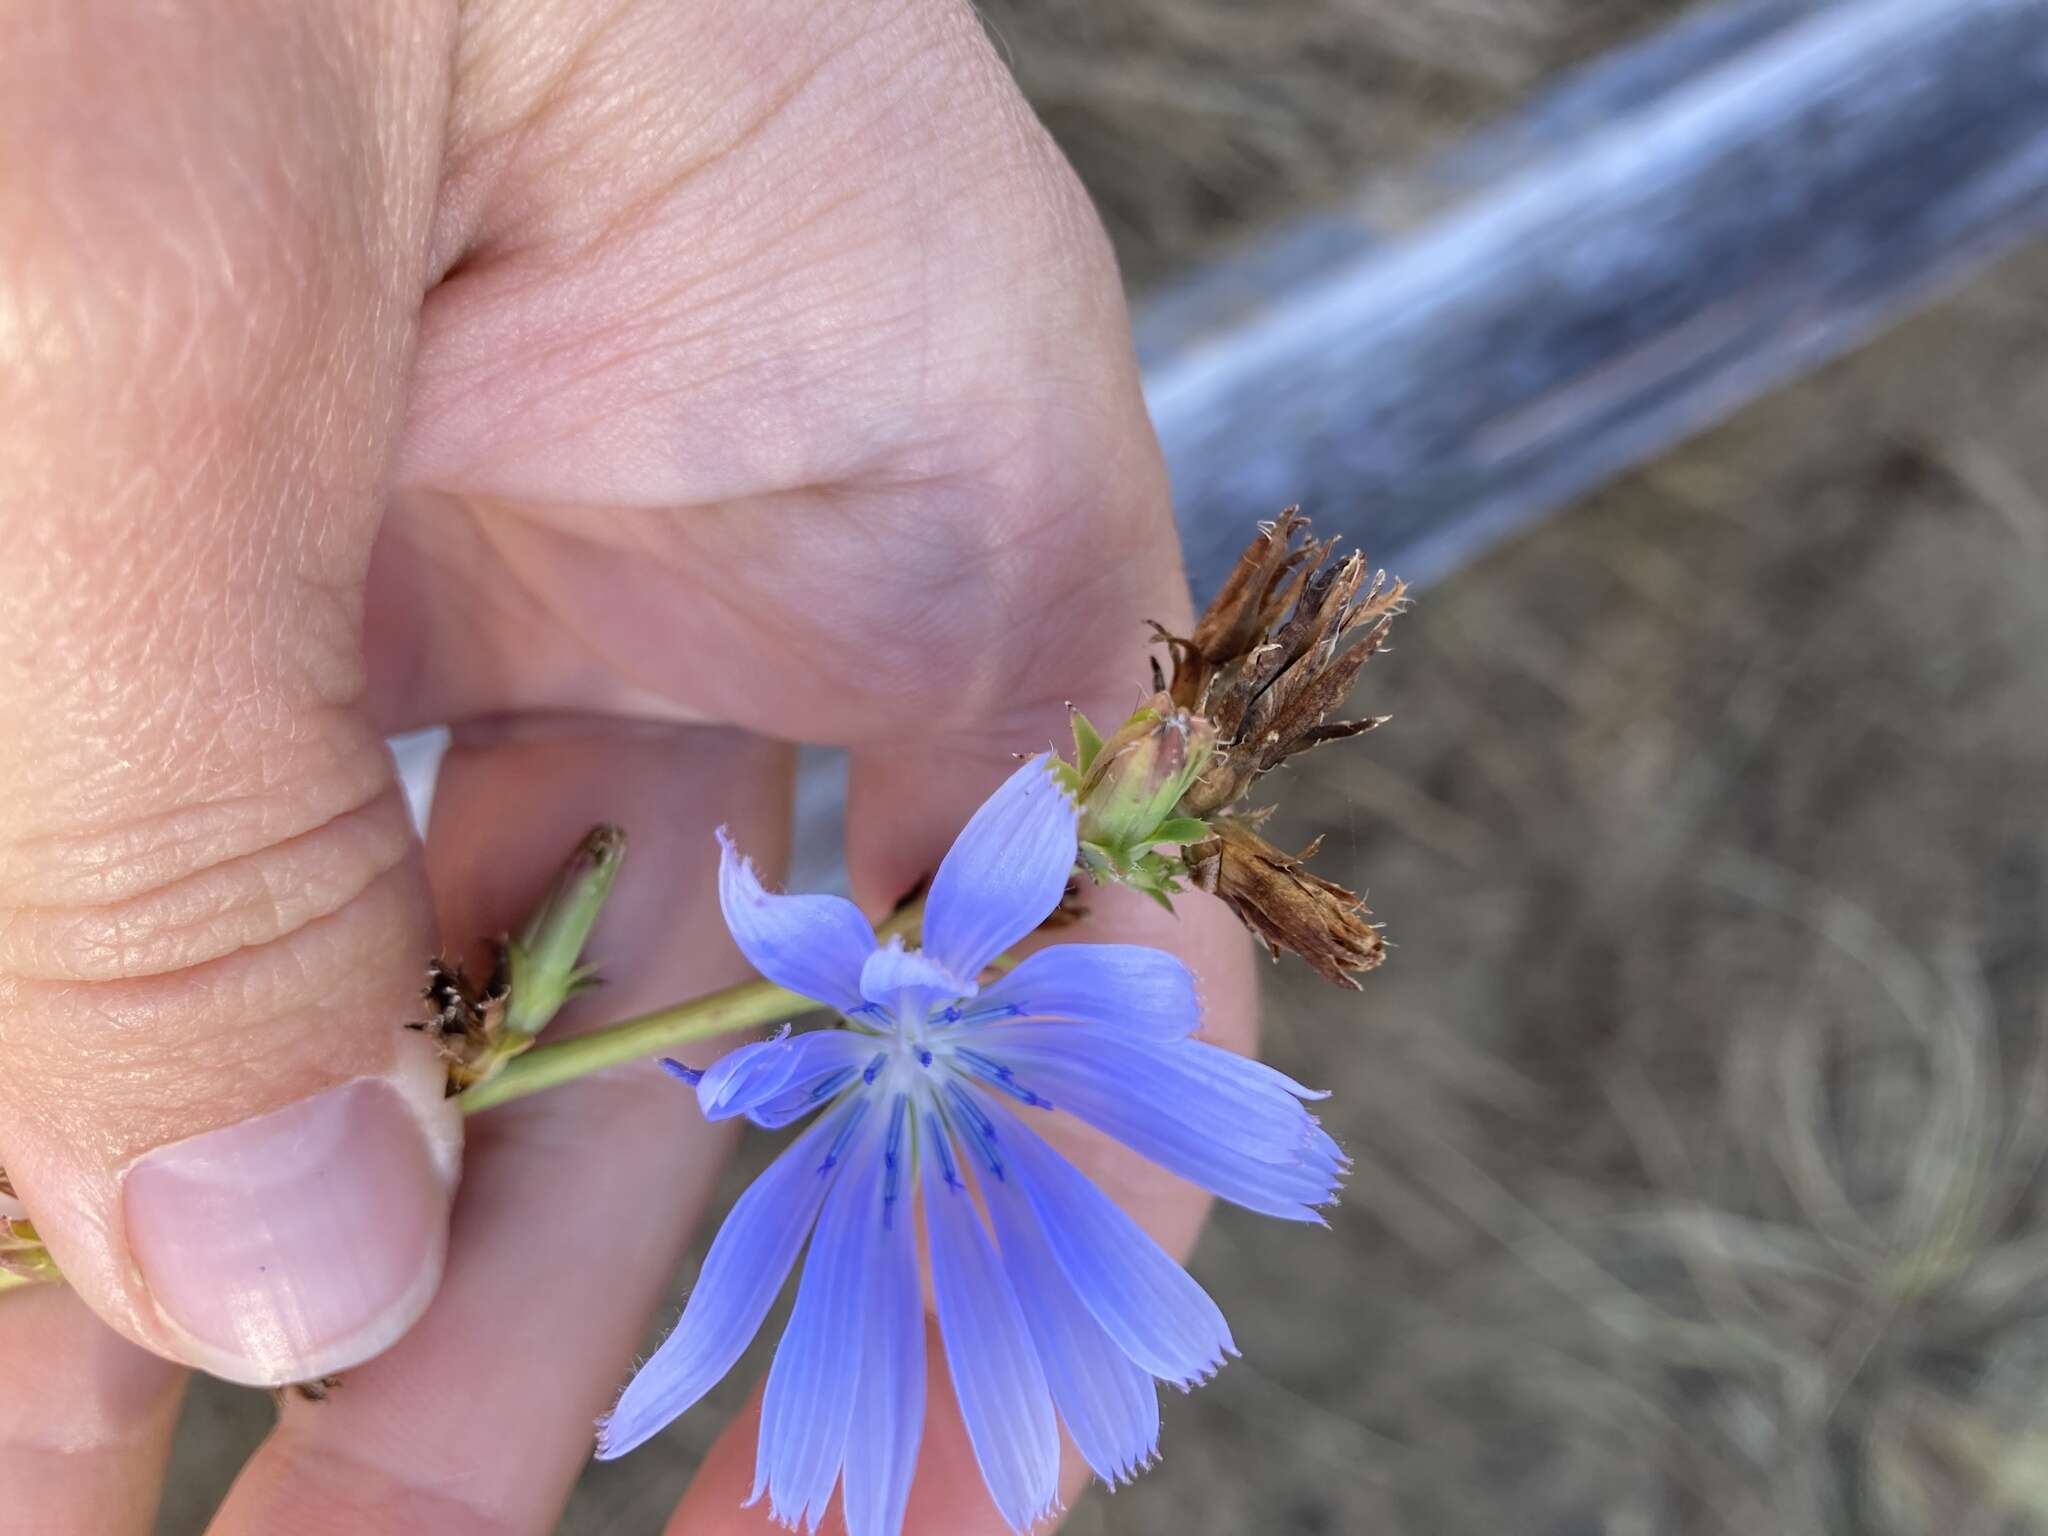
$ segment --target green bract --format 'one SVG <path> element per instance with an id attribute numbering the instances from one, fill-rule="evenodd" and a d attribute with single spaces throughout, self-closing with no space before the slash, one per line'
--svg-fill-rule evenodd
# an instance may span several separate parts
<path id="1" fill-rule="evenodd" d="M 1061 764 L 1062 776 L 1080 806 L 1079 861 L 1099 883 L 1112 881 L 1142 890 L 1163 902 L 1179 888 L 1187 867 L 1182 859 L 1162 851 L 1205 840 L 1210 830 L 1201 818 L 1177 814 L 1178 805 L 1215 750 L 1215 728 L 1200 716 L 1174 706 L 1166 693 L 1155 694 L 1105 740 L 1081 711 L 1072 712 L 1075 764 Z"/>

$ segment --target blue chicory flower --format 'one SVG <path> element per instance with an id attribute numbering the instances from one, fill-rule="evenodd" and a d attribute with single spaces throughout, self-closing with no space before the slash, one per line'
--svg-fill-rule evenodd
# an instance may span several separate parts
<path id="1" fill-rule="evenodd" d="M 1186 1388 L 1209 1377 L 1235 1349 L 1219 1308 L 1169 1255 L 1026 1122 L 1059 1108 L 1221 1197 L 1283 1219 L 1318 1221 L 1349 1164 L 1301 1102 L 1319 1096 L 1272 1068 L 1190 1038 L 1200 1016 L 1193 975 L 1169 953 L 1130 945 L 1053 945 L 985 986 L 977 978 L 1057 907 L 1077 855 L 1077 810 L 1040 757 L 1019 770 L 974 815 L 942 863 L 929 891 L 921 950 L 880 943 L 860 910 L 837 896 L 769 894 L 722 831 L 721 904 L 737 945 L 767 978 L 840 1011 L 845 1026 L 742 1046 L 693 1079 L 707 1118 L 742 1116 L 771 1129 L 818 1116 L 739 1199 L 716 1236 L 678 1326 L 634 1378 L 600 1431 L 600 1457 L 622 1456 L 697 1402 L 732 1366 L 756 1333 L 808 1237 L 810 1250 L 766 1386 L 752 1500 L 766 1494 L 778 1522 L 815 1530 L 840 1479 L 850 1536 L 896 1536 L 902 1525 L 925 1416 L 925 1328 L 915 1226 L 921 1197 L 944 1356 L 972 1445 L 997 1510 L 1022 1533 L 1056 1508 L 1061 1419 L 1093 1471 L 1115 1486 L 1155 1458 L 1159 1426 L 1155 1378 Z"/>

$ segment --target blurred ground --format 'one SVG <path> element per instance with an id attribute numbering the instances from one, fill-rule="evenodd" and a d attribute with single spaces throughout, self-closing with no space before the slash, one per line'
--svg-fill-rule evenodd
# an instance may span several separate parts
<path id="1" fill-rule="evenodd" d="M 1334 1093 L 1325 1120 L 1359 1160 L 1350 1196 L 1326 1235 L 1222 1213 L 1193 1264 L 1230 1315 L 1245 1357 L 1199 1394 L 1166 1402 L 1165 1462 L 1134 1488 L 1082 1502 L 1070 1532 L 1446 1536 L 1993 1535 L 2048 1527 L 2048 1249 L 2038 1173 L 2048 1138 L 2048 432 L 2048 253 L 2039 253 L 1430 591 L 1366 675 L 1361 704 L 1396 721 L 1368 740 L 1306 761 L 1280 824 L 1283 840 L 1326 832 L 1325 872 L 1368 888 L 1398 948 L 1360 998 L 1326 989 L 1298 966 L 1272 972 L 1269 1054 Z M 985 6 L 1109 213 L 1135 278 L 1456 128 L 1674 4 L 1311 1 L 1277 13 L 1248 3 Z M 656 1530 L 740 1380 L 653 1450 L 589 1474 L 562 1529 L 576 1536 Z M 263 1399 L 207 1386 L 195 1395 L 161 1532 L 192 1533 L 269 1414 Z"/>
<path id="2" fill-rule="evenodd" d="M 2039 1212 L 2048 977 L 2048 438 L 2048 255 L 2033 255 L 1807 387 L 1781 397 L 1424 595 L 1390 655 L 1367 670 L 1366 706 L 1396 720 L 1353 752 L 1315 759 L 1289 810 L 1298 834 L 1328 833 L 1328 863 L 1371 891 L 1399 948 L 1357 1001 L 1282 966 L 1271 989 L 1272 1055 L 1336 1094 L 1328 1116 L 1360 1164 L 1343 1217 L 1323 1245 L 1264 1242 L 1253 1220 L 1224 1215 L 1195 1266 L 1236 1307 L 1246 1362 L 1168 1417 L 1169 1446 L 1203 1448 L 1093 1512 L 1094 1530 L 1464 1533 L 1984 1533 L 2048 1528 L 2048 1243 Z"/>
<path id="3" fill-rule="evenodd" d="M 1687 9 L 1687 0 L 1245 0 L 978 0 L 977 8 L 1038 112 L 1081 173 L 1114 236 L 1127 281 L 1140 290 L 1189 260 L 1279 217 L 1314 208 L 1380 170 L 1400 167 L 1523 101 L 1539 82 Z"/>

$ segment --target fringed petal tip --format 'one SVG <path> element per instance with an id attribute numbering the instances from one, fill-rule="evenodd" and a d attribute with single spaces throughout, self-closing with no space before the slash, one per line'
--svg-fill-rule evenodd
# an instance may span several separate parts
<path id="1" fill-rule="evenodd" d="M 825 1511 L 816 1507 L 794 1511 L 777 1506 L 768 1488 L 764 1486 L 755 1488 L 740 1507 L 750 1509 L 760 1504 L 765 1497 L 770 1501 L 766 1513 L 769 1523 L 788 1532 L 814 1533 L 823 1521 Z"/>
<path id="2" fill-rule="evenodd" d="M 1031 1516 L 1023 1533 L 1028 1533 L 1035 1530 L 1049 1522 L 1056 1522 L 1064 1516 L 1066 1507 L 1056 1494 L 1043 1508 Z"/>
<path id="3" fill-rule="evenodd" d="M 616 1408 L 595 1420 L 595 1437 L 594 1460 L 609 1461 L 620 1459 L 659 1433 L 663 1425 L 658 1423 L 637 1427 L 629 1425 L 622 1431 L 618 1422 L 618 1414 Z"/>
<path id="4" fill-rule="evenodd" d="M 1099 1482 L 1112 1492 L 1137 1481 L 1139 1477 L 1157 1465 L 1162 1458 L 1156 1439 L 1151 1445 L 1107 1471 L 1098 1467 L 1091 1468 Z"/>
<path id="5" fill-rule="evenodd" d="M 1179 1379 L 1169 1378 L 1157 1378 L 1165 1384 L 1175 1388 L 1184 1394 L 1188 1394 L 1214 1380 L 1231 1360 L 1240 1358 L 1240 1352 L 1233 1342 L 1226 1338 L 1219 1352 L 1214 1356 L 1200 1365 L 1195 1372 Z"/>

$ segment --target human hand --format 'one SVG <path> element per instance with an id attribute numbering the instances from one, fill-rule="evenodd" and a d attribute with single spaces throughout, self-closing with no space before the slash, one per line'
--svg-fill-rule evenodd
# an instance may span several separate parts
<path id="1" fill-rule="evenodd" d="M 612 1014 L 696 994 L 746 974 L 715 915 L 713 826 L 723 822 L 766 864 L 786 842 L 792 740 L 850 746 L 849 864 L 858 900 L 879 911 L 932 864 L 1017 751 L 1055 739 L 1069 699 L 1113 719 L 1136 700 L 1146 618 L 1185 624 L 1163 476 L 1145 419 L 1112 260 L 1091 211 L 964 7 L 690 3 L 208 6 L 27 0 L 0 61 L 0 533 L 0 1155 L 72 1285 L 0 1298 L 0 1476 L 10 1515 L 38 1532 L 147 1530 L 185 1364 L 261 1384 L 350 1370 L 328 1403 L 291 1402 L 217 1518 L 215 1531 L 548 1531 L 711 1193 L 726 1137 L 650 1066 L 576 1084 L 476 1120 L 454 1198 L 460 1129 L 410 1017 L 426 953 L 513 925 L 562 847 L 595 818 L 627 824 L 635 849 L 599 939 Z M 1201 972 L 1214 1041 L 1248 1046 L 1252 987 L 1236 927 L 1197 899 L 1175 921 L 1109 894 L 1089 936 L 1171 944 Z M 998 1530 L 960 1427 L 937 1384 L 911 1530 Z M 1173 1250 L 1190 1246 L 1202 1202 L 1161 1172 L 1080 1133 L 1068 1147 Z M 457 723 L 424 853 L 413 844 L 381 736 L 441 719 Z M 753 1429 L 742 1415 L 709 1457 L 673 1529 L 764 1530 L 745 1498 Z"/>

